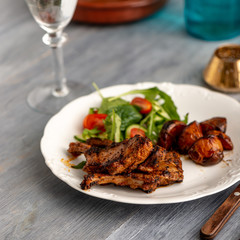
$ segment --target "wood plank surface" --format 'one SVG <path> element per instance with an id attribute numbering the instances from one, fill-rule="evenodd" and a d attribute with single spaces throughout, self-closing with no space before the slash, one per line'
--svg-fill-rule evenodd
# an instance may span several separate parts
<path id="1" fill-rule="evenodd" d="M 201 227 L 233 190 L 237 184 L 222 192 L 197 200 L 184 203 L 148 206 L 117 203 L 88 196 L 74 190 L 54 176 L 45 164 L 40 151 L 39 143 L 42 136 L 44 127 L 51 116 L 35 112 L 27 105 L 26 98 L 30 90 L 37 86 L 51 81 L 51 51 L 41 42 L 41 38 L 44 33 L 34 21 L 24 1 L 18 0 L 0 0 L 2 12 L 0 16 L 0 122 L 1 126 L 0 163 L 0 239 L 42 239 L 121 240 L 132 240 L 159 239 L 168 240 L 189 239 L 194 240 L 200 239 L 199 232 Z M 67 75 L 69 79 L 81 82 L 91 87 L 91 83 L 95 80 L 99 87 L 106 87 L 110 85 L 148 81 L 159 82 L 188 83 L 207 87 L 202 80 L 202 71 L 215 48 L 224 42 L 206 42 L 189 36 L 184 30 L 183 1 L 171 0 L 162 11 L 142 21 L 123 25 L 107 26 L 86 25 L 72 22 L 66 29 L 70 39 L 64 47 L 64 55 Z M 238 209 L 215 239 L 222 240 L 240 240 L 240 213 Z M 240 101 L 240 94 L 228 94 L 236 99 Z M 239 43 L 240 36 L 227 42 Z"/>

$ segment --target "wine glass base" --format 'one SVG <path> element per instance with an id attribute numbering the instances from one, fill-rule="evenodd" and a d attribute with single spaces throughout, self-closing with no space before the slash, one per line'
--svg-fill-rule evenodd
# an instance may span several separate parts
<path id="1" fill-rule="evenodd" d="M 38 112 L 47 114 L 51 114 L 51 115 L 56 113 L 69 102 L 79 97 L 87 94 L 90 93 L 90 88 L 89 88 L 84 85 L 83 84 L 74 82 L 68 81 L 67 86 L 68 84 L 69 93 L 65 96 L 61 97 L 61 96 L 58 97 L 53 95 L 54 89 L 52 85 L 47 85 L 39 87 L 36 88 L 31 91 L 28 96 L 27 101 L 30 107 L 34 110 Z"/>

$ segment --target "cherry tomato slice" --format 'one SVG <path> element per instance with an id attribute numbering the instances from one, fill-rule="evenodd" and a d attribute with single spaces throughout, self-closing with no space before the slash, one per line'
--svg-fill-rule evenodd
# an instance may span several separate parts
<path id="1" fill-rule="evenodd" d="M 83 127 L 91 130 L 92 129 L 96 128 L 102 131 L 105 131 L 104 124 L 103 120 L 107 117 L 107 114 L 100 114 L 94 113 L 96 114 L 88 114 L 85 118 L 83 122 Z"/>
<path id="2" fill-rule="evenodd" d="M 139 135 L 143 137 L 145 137 L 146 136 L 144 131 L 142 129 L 136 128 L 132 128 L 130 132 L 130 138 L 134 137 L 135 135 Z"/>
<path id="3" fill-rule="evenodd" d="M 151 102 L 144 98 L 139 97 L 135 97 L 131 102 L 131 104 L 136 106 L 140 107 L 140 113 L 143 114 L 147 114 L 152 110 L 152 106 Z"/>

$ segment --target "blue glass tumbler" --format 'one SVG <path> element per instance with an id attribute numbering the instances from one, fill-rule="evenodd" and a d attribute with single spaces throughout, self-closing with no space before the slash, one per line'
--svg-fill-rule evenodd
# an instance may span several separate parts
<path id="1" fill-rule="evenodd" d="M 186 28 L 189 33 L 194 36 L 206 40 L 219 40 L 228 39 L 236 36 L 240 34 L 240 0 L 185 0 L 185 7 L 184 11 Z"/>

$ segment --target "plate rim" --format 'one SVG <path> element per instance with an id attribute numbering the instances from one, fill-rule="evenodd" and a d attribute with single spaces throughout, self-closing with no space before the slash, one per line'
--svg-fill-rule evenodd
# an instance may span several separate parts
<path id="1" fill-rule="evenodd" d="M 118 196 L 118 198 L 109 198 L 109 194 L 99 196 L 99 193 L 94 191 L 88 190 L 83 190 L 77 187 L 70 182 L 65 180 L 54 171 L 56 170 L 52 168 L 43 149 L 44 142 L 44 138 L 48 129 L 48 127 L 52 121 L 64 112 L 69 106 L 83 98 L 87 98 L 92 95 L 96 95 L 98 91 L 93 91 L 87 95 L 81 96 L 75 99 L 64 106 L 60 111 L 50 118 L 44 128 L 43 135 L 40 142 L 40 149 L 45 161 L 45 163 L 54 175 L 61 180 L 66 184 L 80 192 L 85 194 L 89 196 L 96 197 L 102 199 L 118 202 L 130 204 L 146 205 L 159 204 L 167 204 L 187 202 L 209 196 L 220 192 L 232 186 L 240 180 L 240 175 L 231 181 L 215 189 L 210 191 L 206 191 L 203 193 L 197 194 L 190 196 L 183 196 L 180 201 L 175 198 L 179 197 L 168 198 L 166 202 L 161 200 L 165 198 L 147 198 L 147 202 L 143 202 L 146 198 L 141 198 L 133 197 L 125 199 L 124 197 Z M 102 91 L 110 90 L 108 89 L 119 87 L 128 87 L 149 85 L 157 86 L 164 85 L 175 86 L 188 87 L 198 89 L 209 93 L 213 93 L 219 96 L 222 96 L 229 99 L 229 100 L 234 102 L 240 106 L 240 102 L 233 98 L 229 96 L 222 93 L 216 92 L 201 86 L 189 84 L 179 84 L 167 82 L 141 82 L 139 83 L 125 84 L 121 84 L 113 85 L 99 89 Z"/>

